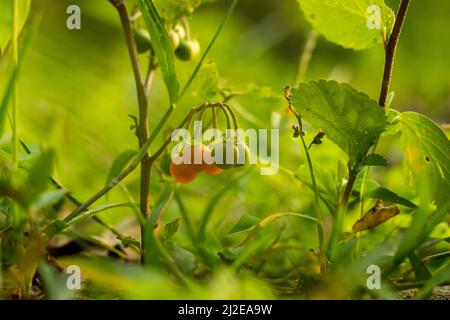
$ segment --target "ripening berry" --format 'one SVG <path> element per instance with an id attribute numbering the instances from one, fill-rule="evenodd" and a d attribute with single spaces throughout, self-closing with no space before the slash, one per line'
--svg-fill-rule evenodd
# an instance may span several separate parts
<path id="1" fill-rule="evenodd" d="M 179 36 L 180 40 L 182 40 L 186 39 L 186 32 L 184 27 L 180 24 L 176 24 L 173 29 L 174 32 Z"/>
<path id="2" fill-rule="evenodd" d="M 211 153 L 210 149 L 206 146 L 200 143 L 196 143 L 186 148 L 183 152 L 182 159 L 183 157 L 183 163 L 192 165 L 192 170 L 198 173 L 204 171 L 208 166 L 211 162 Z"/>
<path id="3" fill-rule="evenodd" d="M 224 171 L 221 169 L 214 164 L 210 164 L 212 165 L 208 165 L 204 172 L 208 175 L 214 176 L 219 174 Z"/>
<path id="4" fill-rule="evenodd" d="M 168 33 L 169 38 L 171 42 L 172 46 L 174 50 L 178 49 L 179 46 L 181 41 L 180 36 L 176 31 L 172 30 L 171 29 Z"/>
<path id="5" fill-rule="evenodd" d="M 180 163 L 181 164 L 176 164 L 173 162 L 171 162 L 170 167 L 170 173 L 176 182 L 181 183 L 188 183 L 194 181 L 198 174 L 198 172 L 194 171 L 192 165 L 188 164 Z"/>

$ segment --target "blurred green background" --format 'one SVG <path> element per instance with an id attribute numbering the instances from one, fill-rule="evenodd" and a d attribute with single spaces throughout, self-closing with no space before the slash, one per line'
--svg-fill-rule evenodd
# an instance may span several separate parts
<path id="1" fill-rule="evenodd" d="M 20 80 L 19 90 L 21 114 L 20 125 L 20 137 L 28 144 L 57 150 L 55 177 L 80 200 L 86 199 L 103 185 L 112 163 L 119 153 L 125 150 L 136 150 L 137 140 L 129 126 L 133 124 L 127 114 L 137 115 L 137 104 L 133 76 L 117 13 L 107 0 L 34 0 L 32 12 L 45 11 L 41 27 L 28 53 Z M 281 129 L 281 165 L 294 171 L 305 162 L 298 145 L 292 138 L 291 119 L 286 119 L 286 105 L 281 98 L 284 86 L 294 82 L 300 58 L 310 27 L 306 22 L 296 0 L 246 0 L 240 2 L 231 20 L 220 36 L 209 57 L 215 61 L 224 86 L 243 88 L 251 84 L 266 88 L 253 95 L 234 100 L 243 127 L 272 127 Z M 400 110 L 416 110 L 428 115 L 439 123 L 450 122 L 450 75 L 448 68 L 450 53 L 450 18 L 450 2 L 413 1 L 399 46 L 392 87 L 396 94 L 393 106 Z M 275 212 L 312 212 L 309 191 L 280 172 L 276 176 L 261 177 L 257 169 L 238 182 L 234 191 L 225 197 L 215 209 L 209 230 L 228 230 L 243 212 L 262 217 Z M 343 49 L 320 38 L 306 79 L 333 79 L 346 82 L 377 100 L 380 87 L 384 57 L 382 46 L 361 53 Z M 217 177 L 202 176 L 193 183 L 181 187 L 189 213 L 196 221 L 207 204 L 208 199 L 240 172 L 228 172 Z M 202 5 L 190 20 L 192 34 L 198 38 L 203 48 L 208 44 L 229 5 L 229 1 L 220 0 Z M 158 122 L 167 107 L 167 92 L 158 72 L 149 102 L 150 129 Z M 292 220 L 284 235 L 304 240 L 306 247 L 315 247 L 315 229 L 312 224 Z M 313 156 L 321 164 L 336 170 L 337 148 L 326 142 L 326 147 L 313 149 Z M 407 197 L 410 192 L 400 169 L 391 171 L 381 178 L 394 190 Z M 80 5 L 82 12 L 82 29 L 70 31 L 66 27 L 66 8 L 72 4 Z M 178 107 L 169 125 L 174 126 L 198 101 L 189 94 Z M 130 209 L 116 209 L 103 215 L 109 221 L 118 223 L 133 215 Z M 197 63 L 193 62 L 177 62 L 177 70 L 183 84 Z M 163 186 L 158 173 L 153 171 L 151 203 L 156 201 Z M 124 181 L 134 196 L 138 195 L 138 177 L 135 173 Z M 169 221 L 179 216 L 178 206 L 173 202 L 163 220 Z M 124 199 L 121 190 L 115 188 L 108 197 L 109 201 Z M 389 156 L 395 166 L 398 161 L 395 152 Z M 182 226 L 177 237 L 181 240 L 185 237 Z M 395 10 L 399 1 L 388 1 Z"/>
<path id="2" fill-rule="evenodd" d="M 114 158 L 123 150 L 136 148 L 136 140 L 130 128 L 132 123 L 127 114 L 137 114 L 134 84 L 123 36 L 116 13 L 108 1 L 72 0 L 34 0 L 32 12 L 45 11 L 40 32 L 33 42 L 20 79 L 21 136 L 27 143 L 57 149 L 57 176 L 63 184 L 83 200 L 101 185 Z M 281 95 L 283 86 L 294 83 L 300 54 L 310 27 L 305 21 L 296 0 L 242 1 L 208 57 L 216 61 L 218 70 L 225 84 L 240 87 L 251 83 L 272 88 L 274 94 Z M 447 16 L 450 9 L 450 2 L 442 1 L 437 5 L 418 0 L 411 7 L 400 43 L 392 87 L 396 94 L 394 106 L 401 110 L 419 110 L 441 123 L 450 122 L 450 75 L 448 69 L 450 21 Z M 320 37 L 307 79 L 330 78 L 347 82 L 377 99 L 381 80 L 383 61 L 382 46 L 361 52 L 342 49 Z M 202 5 L 191 20 L 192 32 L 204 48 L 214 33 L 228 5 L 228 1 L 217 1 Z M 263 101 L 244 99 L 241 103 L 243 109 L 261 126 L 271 126 L 275 120 L 273 112 L 284 114 L 285 107 L 279 99 Z M 166 93 L 159 73 L 150 98 L 150 128 L 159 120 L 167 105 Z M 78 4 L 82 11 L 82 29 L 70 31 L 66 27 L 66 8 L 71 4 Z M 187 97 L 178 108 L 171 123 L 185 115 L 194 102 Z M 185 80 L 196 63 L 179 62 L 177 68 L 181 79 Z M 297 147 L 289 138 L 281 156 L 284 164 Z M 395 9 L 399 1 L 389 1 Z M 291 135 L 288 126 L 286 134 Z M 248 126 L 256 124 L 244 123 Z"/>
<path id="3" fill-rule="evenodd" d="M 136 149 L 136 139 L 130 127 L 133 121 L 126 114 L 138 114 L 133 77 L 117 14 L 108 1 L 75 0 L 34 0 L 32 13 L 44 9 L 44 16 L 39 34 L 34 40 L 28 54 L 20 80 L 21 136 L 27 143 L 55 149 L 58 157 L 56 175 L 60 182 L 81 199 L 85 199 L 101 186 L 114 159 L 123 150 Z M 209 57 L 215 61 L 225 86 L 243 87 L 251 83 L 271 88 L 273 94 L 281 96 L 283 87 L 294 82 L 301 53 L 310 27 L 305 21 L 296 0 L 241 1 L 232 19 L 219 38 Z M 394 106 L 401 110 L 419 110 L 441 123 L 450 121 L 450 74 L 447 70 L 450 47 L 449 39 L 450 21 L 447 16 L 450 9 L 450 2 L 442 1 L 437 5 L 417 0 L 411 7 L 399 48 L 392 87 L 396 94 Z M 307 75 L 308 79 L 328 78 L 347 82 L 377 100 L 382 75 L 383 59 L 382 46 L 361 53 L 343 49 L 320 38 Z M 280 174 L 266 179 L 258 187 L 246 190 L 244 197 L 247 205 L 252 211 L 289 209 L 291 198 L 269 190 L 286 185 L 286 178 Z M 279 115 L 284 116 L 286 107 L 280 99 L 257 99 L 245 98 L 238 101 L 247 116 L 242 121 L 244 127 L 261 126 L 279 126 Z M 203 48 L 208 44 L 228 6 L 228 1 L 217 1 L 202 5 L 190 21 L 193 35 L 198 38 Z M 151 94 L 149 112 L 150 128 L 154 127 L 167 107 L 167 95 L 159 73 Z M 301 162 L 297 145 L 291 138 L 290 126 L 282 125 L 281 163 L 294 170 Z M 203 178 L 186 188 L 195 199 L 219 186 L 230 178 L 225 175 L 218 178 Z M 71 4 L 80 5 L 82 12 L 82 29 L 70 31 L 66 27 L 66 8 Z M 171 122 L 174 126 L 195 101 L 189 97 L 180 104 Z M 178 62 L 177 71 L 184 82 L 197 62 Z M 137 192 L 136 179 L 130 178 L 126 180 L 133 192 Z M 199 209 L 204 205 L 204 201 L 193 201 L 193 208 Z M 155 173 L 152 182 L 156 190 L 161 188 Z M 121 197 L 120 191 L 114 191 L 112 196 Z M 399 1 L 389 1 L 395 9 Z M 251 175 L 251 179 L 262 179 L 257 175 Z M 267 181 L 278 180 L 278 185 Z M 332 160 L 334 151 L 329 152 Z"/>

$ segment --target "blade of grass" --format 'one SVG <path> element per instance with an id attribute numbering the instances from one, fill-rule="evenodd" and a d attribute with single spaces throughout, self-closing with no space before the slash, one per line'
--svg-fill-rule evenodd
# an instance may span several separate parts
<path id="1" fill-rule="evenodd" d="M 90 218 L 96 217 L 96 214 L 102 212 L 112 209 L 122 207 L 132 207 L 131 203 L 116 203 L 114 204 L 110 204 L 102 205 L 92 209 L 84 211 L 79 215 L 70 220 L 55 220 L 45 228 L 45 231 L 50 237 L 64 230 L 70 226 L 76 223 L 84 220 Z M 110 229 L 117 237 L 123 238 L 123 236 L 115 232 L 110 227 Z M 100 219 L 98 222 L 104 226 L 108 225 Z"/>
<path id="2" fill-rule="evenodd" d="M 152 0 L 138 0 L 138 5 L 142 14 L 151 38 L 153 48 L 154 48 L 160 66 L 162 71 L 164 80 L 168 91 L 170 100 L 172 104 L 177 102 L 179 99 L 179 84 L 175 67 L 175 60 L 173 48 L 162 18 L 160 17 Z"/>
<path id="3" fill-rule="evenodd" d="M 7 112 L 8 106 L 14 94 L 14 88 L 22 66 L 24 59 L 26 53 L 30 43 L 39 26 L 41 20 L 42 14 L 38 14 L 34 19 L 29 29 L 25 34 L 21 50 L 18 54 L 17 64 L 15 66 L 7 82 L 6 89 L 5 93 L 2 99 L 0 106 L 0 136 L 2 136 L 4 128 L 4 123 Z"/>
<path id="4" fill-rule="evenodd" d="M 400 264 L 412 252 L 423 243 L 436 226 L 450 213 L 450 200 L 449 202 L 430 215 L 428 215 L 428 208 L 419 208 L 414 215 L 411 225 L 402 239 L 395 255 L 394 260 L 395 265 Z"/>
<path id="5" fill-rule="evenodd" d="M 421 280 L 428 280 L 432 277 L 430 272 L 424 263 L 418 256 L 415 252 L 412 252 L 408 257 L 415 274 L 416 278 L 416 280 L 420 281 Z"/>
<path id="6" fill-rule="evenodd" d="M 64 234 L 73 239 L 79 239 L 86 242 L 102 248 L 107 250 L 116 254 L 121 258 L 123 259 L 127 259 L 128 258 L 126 254 L 105 242 L 94 237 L 89 235 L 83 234 L 75 231 L 69 230 L 65 230 Z"/>
<path id="7" fill-rule="evenodd" d="M 255 237 L 258 233 L 272 222 L 279 219 L 283 217 L 291 216 L 300 218 L 304 219 L 318 223 L 318 220 L 315 218 L 307 215 L 296 213 L 276 213 L 270 215 L 263 219 L 257 224 L 254 226 L 241 243 L 240 243 L 235 247 L 239 247 L 242 246 L 248 242 L 251 238 Z"/>
<path id="8" fill-rule="evenodd" d="M 17 80 L 16 78 L 13 84 L 12 95 L 12 141 L 13 139 L 12 148 L 12 153 L 13 161 L 16 166 L 18 165 L 18 150 L 19 146 L 18 131 L 18 120 L 19 114 Z M 18 22 L 18 10 L 19 0 L 13 0 L 12 13 L 12 36 L 11 40 L 13 61 L 14 68 L 17 68 L 18 64 Z"/>
<path id="9" fill-rule="evenodd" d="M 448 283 L 450 278 L 450 261 L 444 265 L 434 274 L 432 278 L 427 281 L 423 287 L 419 292 L 416 297 L 416 299 L 426 299 L 432 292 L 433 288 L 434 288 L 444 283 Z"/>
<path id="10" fill-rule="evenodd" d="M 69 226 L 78 223 L 83 220 L 90 218 L 101 212 L 116 208 L 121 208 L 132 207 L 132 205 L 128 203 L 113 203 L 115 204 L 110 204 L 102 205 L 92 209 L 86 211 L 81 214 L 67 223 Z"/>

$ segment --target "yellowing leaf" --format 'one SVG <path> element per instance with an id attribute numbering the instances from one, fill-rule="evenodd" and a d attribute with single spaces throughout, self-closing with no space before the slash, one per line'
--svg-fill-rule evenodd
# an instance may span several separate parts
<path id="1" fill-rule="evenodd" d="M 397 206 L 393 206 L 385 207 L 382 201 L 378 200 L 376 204 L 373 208 L 369 210 L 367 214 L 365 215 L 359 220 L 354 224 L 352 229 L 354 233 L 356 233 L 375 228 L 376 227 L 384 223 L 399 214 L 399 210 Z"/>

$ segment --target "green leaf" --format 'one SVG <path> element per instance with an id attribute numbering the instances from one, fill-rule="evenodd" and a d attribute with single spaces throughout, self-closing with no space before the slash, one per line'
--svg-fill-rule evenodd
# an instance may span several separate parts
<path id="1" fill-rule="evenodd" d="M 340 84 L 334 81 L 328 81 L 320 80 L 302 84 L 296 89 L 292 89 L 290 98 L 293 105 L 304 119 L 309 123 L 318 129 L 322 129 L 328 138 L 338 145 L 342 150 L 348 154 L 351 163 L 360 163 L 380 135 L 385 129 L 387 125 L 387 118 L 383 109 L 377 105 L 379 104 L 372 100 L 365 94 L 357 91 L 347 84 Z"/>
<path id="2" fill-rule="evenodd" d="M 130 236 L 125 236 L 118 239 L 121 241 L 123 247 L 125 248 L 129 247 L 133 247 L 139 250 L 140 250 L 140 242 L 134 238 Z"/>
<path id="3" fill-rule="evenodd" d="M 166 224 L 165 224 L 163 232 L 161 238 L 161 242 L 164 242 L 170 240 L 175 234 L 178 230 L 180 225 L 181 218 L 178 218 Z"/>
<path id="4" fill-rule="evenodd" d="M 426 180 L 428 183 L 427 188 L 438 207 L 448 201 L 450 192 L 450 141 L 442 129 L 431 120 L 423 115 L 413 112 L 400 113 L 398 120 L 398 124 L 400 128 L 402 146 L 404 150 L 405 160 L 409 167 L 413 177 L 415 185 L 419 185 L 420 181 Z"/>
<path id="5" fill-rule="evenodd" d="M 366 49 L 378 44 L 383 44 L 382 34 L 385 29 L 388 36 L 391 31 L 395 18 L 394 12 L 385 4 L 383 0 L 299 0 L 300 6 L 304 13 L 306 18 L 312 25 L 314 29 L 323 35 L 330 41 L 347 48 L 358 50 Z M 376 12 L 369 9 L 373 4 L 379 7 L 380 29 L 373 28 L 369 28 L 369 22 Z"/>
<path id="6" fill-rule="evenodd" d="M 173 24 L 183 17 L 190 16 L 199 6 L 205 0 L 155 0 L 155 5 L 160 13 L 165 22 L 169 24 Z"/>
<path id="7" fill-rule="evenodd" d="M 199 104 L 208 101 L 217 101 L 219 93 L 219 76 L 215 62 L 212 60 L 206 60 L 202 65 L 195 79 L 192 84 L 191 93 L 195 100 L 195 104 Z"/>
<path id="8" fill-rule="evenodd" d="M 427 280 L 431 278 L 431 274 L 427 268 L 422 260 L 418 257 L 416 253 L 415 254 L 414 252 L 409 255 L 409 259 L 410 261 L 416 277 L 416 280 Z"/>
<path id="9" fill-rule="evenodd" d="M 12 10 L 13 0 L 0 0 L 0 54 L 2 53 L 8 43 L 11 39 L 12 33 Z M 18 33 L 20 33 L 26 21 L 30 11 L 31 0 L 18 0 Z"/>
<path id="10" fill-rule="evenodd" d="M 367 193 L 367 197 L 374 199 L 376 199 L 394 203 L 402 205 L 406 207 L 414 209 L 418 206 L 416 205 L 410 201 L 400 196 L 388 189 L 381 187 L 379 187 Z"/>
<path id="11" fill-rule="evenodd" d="M 229 234 L 236 233 L 241 231 L 246 230 L 252 227 L 258 223 L 259 223 L 260 219 L 251 215 L 247 214 L 243 214 L 238 221 L 228 233 Z"/>
<path id="12" fill-rule="evenodd" d="M 166 29 L 162 20 L 152 0 L 138 0 L 138 4 L 143 16 L 151 38 L 152 45 L 156 53 L 158 60 L 169 95 L 171 103 L 176 103 L 179 98 L 179 84 L 175 68 L 175 64 L 174 51 Z"/>
<path id="13" fill-rule="evenodd" d="M 361 166 L 381 166 L 386 167 L 388 164 L 387 160 L 382 156 L 377 154 L 370 154 L 364 158 L 361 163 Z"/>
<path id="14" fill-rule="evenodd" d="M 131 150 L 127 150 L 119 154 L 115 160 L 114 161 L 110 169 L 106 180 L 106 184 L 110 183 L 113 179 L 119 175 L 131 159 L 135 156 L 136 152 L 136 151 Z"/>

